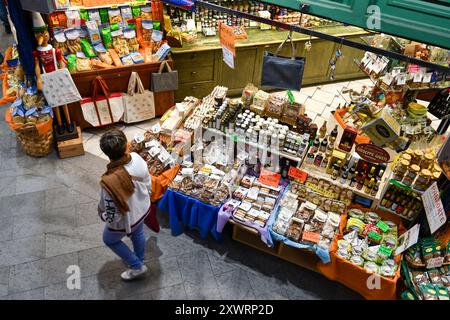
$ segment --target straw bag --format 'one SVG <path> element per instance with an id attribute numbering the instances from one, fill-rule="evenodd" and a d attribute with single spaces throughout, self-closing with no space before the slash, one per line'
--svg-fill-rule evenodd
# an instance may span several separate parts
<path id="1" fill-rule="evenodd" d="M 138 73 L 132 71 L 129 81 L 127 94 L 123 95 L 124 108 L 124 112 L 123 121 L 126 123 L 132 123 L 141 121 L 151 119 L 155 117 L 155 105 L 153 92 L 144 89 L 144 87 Z"/>
<path id="2" fill-rule="evenodd" d="M 124 111 L 122 93 L 111 93 L 103 78 L 98 75 L 92 84 L 92 97 L 84 98 L 80 102 L 84 119 L 94 127 L 102 126 L 121 121 Z M 103 96 L 98 95 L 101 92 Z"/>

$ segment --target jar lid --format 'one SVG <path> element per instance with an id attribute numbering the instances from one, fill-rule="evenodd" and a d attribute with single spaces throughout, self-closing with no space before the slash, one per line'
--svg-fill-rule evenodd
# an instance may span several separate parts
<path id="1" fill-rule="evenodd" d="M 401 163 L 403 166 L 408 167 L 410 165 L 410 161 L 406 160 L 402 160 Z"/>
<path id="2" fill-rule="evenodd" d="M 435 163 L 433 167 L 433 171 L 438 172 L 442 172 L 442 170 L 439 165 Z"/>
<path id="3" fill-rule="evenodd" d="M 432 173 L 431 175 L 431 171 L 427 169 L 423 169 L 421 172 L 421 175 L 425 177 L 431 177 Z"/>
<path id="4" fill-rule="evenodd" d="M 441 172 L 435 171 L 434 173 L 433 171 L 432 177 L 434 180 L 438 180 L 441 174 Z"/>
<path id="5" fill-rule="evenodd" d="M 418 157 L 422 157 L 424 155 L 423 151 L 419 150 L 415 150 L 417 151 L 414 151 L 414 156 Z"/>
<path id="6" fill-rule="evenodd" d="M 420 167 L 417 165 L 411 165 L 410 167 L 411 171 L 416 172 L 416 173 L 420 171 Z"/>
<path id="7" fill-rule="evenodd" d="M 402 155 L 402 159 L 409 161 L 411 161 L 412 158 L 410 154 L 406 154 L 406 153 Z"/>
<path id="8" fill-rule="evenodd" d="M 426 153 L 424 156 L 425 159 L 431 161 L 435 160 L 434 159 L 434 158 L 433 154 L 429 153 Z"/>

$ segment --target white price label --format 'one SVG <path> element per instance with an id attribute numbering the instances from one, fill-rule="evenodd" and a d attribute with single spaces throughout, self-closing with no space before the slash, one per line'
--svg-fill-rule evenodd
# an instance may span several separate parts
<path id="1" fill-rule="evenodd" d="M 435 257 L 437 258 L 433 258 L 429 260 L 428 259 L 427 265 L 427 269 L 429 269 L 438 268 L 442 266 L 444 261 L 444 257 Z"/>
<path id="2" fill-rule="evenodd" d="M 136 134 L 134 137 L 134 139 L 136 143 L 140 143 L 144 141 L 145 140 L 144 135 L 140 134 Z"/>
<path id="3" fill-rule="evenodd" d="M 401 73 L 397 75 L 397 84 L 400 85 L 405 85 L 406 83 L 407 75 L 403 73 Z"/>
<path id="4" fill-rule="evenodd" d="M 152 133 L 157 134 L 161 131 L 161 127 L 159 123 L 158 123 L 152 127 L 151 130 Z"/>
<path id="5" fill-rule="evenodd" d="M 394 77 L 390 74 L 389 73 L 385 75 L 383 79 L 383 81 L 386 85 L 390 86 L 394 79 Z"/>
<path id="6" fill-rule="evenodd" d="M 432 74 L 434 73 L 429 72 L 431 73 L 428 73 L 424 74 L 422 82 L 425 83 L 429 83 L 431 82 Z"/>
<path id="7" fill-rule="evenodd" d="M 422 80 L 423 74 L 421 73 L 418 73 L 414 74 L 413 82 L 416 83 L 422 82 Z"/>
<path id="8" fill-rule="evenodd" d="M 227 48 L 223 46 L 222 47 L 223 61 L 232 69 L 234 69 L 234 57 L 232 52 Z"/>
<path id="9" fill-rule="evenodd" d="M 420 224 L 416 224 L 416 225 L 400 236 L 398 240 L 399 245 L 395 252 L 395 256 L 403 252 L 413 245 L 417 243 L 420 229 Z"/>

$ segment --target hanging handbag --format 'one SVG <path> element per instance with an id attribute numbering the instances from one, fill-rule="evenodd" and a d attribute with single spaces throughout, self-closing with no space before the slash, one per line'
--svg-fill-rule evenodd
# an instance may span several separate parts
<path id="1" fill-rule="evenodd" d="M 124 110 L 124 114 L 123 121 L 126 123 L 132 123 L 152 119 L 155 117 L 155 107 L 153 91 L 145 90 L 141 80 L 137 72 L 132 72 L 129 80 L 127 94 L 123 94 Z"/>
<path id="2" fill-rule="evenodd" d="M 178 90 L 178 74 L 177 70 L 173 71 L 167 61 L 163 61 L 159 69 L 158 73 L 151 73 L 151 86 L 153 92 L 172 91 Z M 167 68 L 167 72 L 162 73 L 165 66 Z"/>
<path id="3" fill-rule="evenodd" d="M 111 93 L 103 78 L 98 75 L 92 84 L 92 97 L 83 98 L 80 102 L 84 119 L 94 127 L 102 126 L 121 121 L 124 111 L 122 93 Z M 99 95 L 101 92 L 103 96 Z"/>
<path id="4" fill-rule="evenodd" d="M 261 83 L 262 86 L 300 91 L 301 87 L 304 68 L 306 62 L 304 57 L 296 57 L 295 54 L 296 50 L 292 38 L 292 32 L 290 32 L 288 36 L 282 44 L 278 48 L 275 54 L 272 54 L 266 51 L 263 58 L 262 78 Z M 291 47 L 291 57 L 278 56 L 284 44 L 290 39 Z"/>

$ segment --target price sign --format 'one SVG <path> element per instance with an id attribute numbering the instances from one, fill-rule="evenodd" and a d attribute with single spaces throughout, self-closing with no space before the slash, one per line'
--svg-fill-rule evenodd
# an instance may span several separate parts
<path id="1" fill-rule="evenodd" d="M 262 169 L 260 174 L 259 181 L 260 183 L 265 185 L 274 187 L 278 187 L 280 179 L 281 179 L 281 175 L 270 171 L 268 170 Z"/>
<path id="2" fill-rule="evenodd" d="M 378 242 L 379 241 L 381 241 L 382 237 L 381 235 L 373 231 L 371 231 L 368 233 L 368 237 Z"/>
<path id="3" fill-rule="evenodd" d="M 395 252 L 395 256 L 401 253 L 416 243 L 417 243 L 419 234 L 420 226 L 420 224 L 416 224 L 416 225 L 400 236 L 398 240 L 399 245 Z"/>
<path id="4" fill-rule="evenodd" d="M 220 43 L 222 47 L 223 60 L 230 68 L 234 69 L 234 58 L 236 57 L 235 42 L 235 38 L 233 32 L 233 28 L 228 26 L 220 21 L 219 24 L 219 33 Z"/>
<path id="5" fill-rule="evenodd" d="M 161 127 L 159 123 L 158 123 L 151 128 L 152 133 L 157 134 L 161 131 Z"/>
<path id="6" fill-rule="evenodd" d="M 307 241 L 315 243 L 318 243 L 320 240 L 321 235 L 315 232 L 305 231 L 304 230 L 302 237 L 302 241 Z"/>
<path id="7" fill-rule="evenodd" d="M 306 181 L 308 174 L 305 172 L 295 167 L 291 166 L 289 167 L 288 176 L 294 179 L 300 180 L 303 184 Z"/>
<path id="8" fill-rule="evenodd" d="M 228 48 L 224 47 L 222 47 L 222 49 L 223 61 L 232 69 L 234 69 L 234 57 L 232 53 Z"/>
<path id="9" fill-rule="evenodd" d="M 428 259 L 427 265 L 427 269 L 429 269 L 438 268 L 442 266 L 444 261 L 444 257 L 435 257 L 437 258 L 433 258 L 429 260 Z"/>
<path id="10" fill-rule="evenodd" d="M 385 233 L 389 230 L 389 227 L 385 222 L 381 221 L 380 221 L 375 225 L 379 228 Z"/>
<path id="11" fill-rule="evenodd" d="M 436 181 L 421 195 L 428 222 L 432 234 L 442 226 L 446 222 L 447 218 L 440 196 L 440 193 Z"/>
<path id="12" fill-rule="evenodd" d="M 390 248 L 383 245 L 381 245 L 379 249 L 379 253 L 380 253 L 385 256 L 388 257 L 390 257 L 392 253 L 393 249 Z"/>

